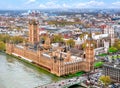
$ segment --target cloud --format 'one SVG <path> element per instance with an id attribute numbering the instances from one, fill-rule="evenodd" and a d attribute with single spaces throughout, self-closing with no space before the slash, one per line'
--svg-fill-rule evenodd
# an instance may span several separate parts
<path id="1" fill-rule="evenodd" d="M 29 0 L 25 3 L 28 4 L 36 2 L 36 0 Z"/>
<path id="2" fill-rule="evenodd" d="M 44 9 L 52 9 L 55 8 L 53 9 L 62 8 L 69 8 L 70 6 L 64 3 L 62 4 L 58 4 L 55 2 L 50 1 L 44 4 L 41 4 L 40 3 L 39 8 Z"/>
<path id="3" fill-rule="evenodd" d="M 116 2 L 113 2 L 112 5 L 119 6 L 120 6 L 120 1 Z"/>
<path id="4" fill-rule="evenodd" d="M 105 5 L 105 3 L 101 1 L 100 2 L 93 0 L 87 3 L 88 5 L 97 6 L 101 6 Z"/>
<path id="5" fill-rule="evenodd" d="M 76 7 L 77 8 L 84 8 L 97 7 L 101 7 L 105 5 L 105 3 L 101 1 L 100 2 L 98 1 L 92 0 L 88 2 L 82 2 L 77 4 Z"/>
<path id="6" fill-rule="evenodd" d="M 54 1 L 50 0 L 50 1 L 44 4 L 40 4 L 39 7 L 39 8 L 44 9 L 58 8 L 88 8 L 101 7 L 105 5 L 105 3 L 101 1 L 100 2 L 93 0 L 92 0 L 88 2 L 82 2 L 75 4 L 71 3 L 70 5 L 70 3 L 68 4 L 64 3 L 60 4 L 56 2 L 55 1 L 55 0 Z"/>
<path id="7" fill-rule="evenodd" d="M 70 6 L 64 3 L 62 5 L 63 8 L 70 8 Z"/>
<path id="8" fill-rule="evenodd" d="M 120 7 L 120 1 L 115 2 L 111 3 L 111 6 L 108 8 L 120 8 L 119 5 Z"/>
<path id="9" fill-rule="evenodd" d="M 54 2 L 50 1 L 51 2 L 48 2 L 44 4 L 40 4 L 39 7 L 40 8 L 44 9 L 51 8 L 59 8 L 60 6 Z"/>

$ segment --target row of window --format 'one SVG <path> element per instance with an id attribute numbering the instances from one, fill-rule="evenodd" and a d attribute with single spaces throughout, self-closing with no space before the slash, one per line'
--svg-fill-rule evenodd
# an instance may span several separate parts
<path id="1" fill-rule="evenodd" d="M 105 67 L 103 69 L 105 75 L 108 75 L 113 79 L 120 81 L 120 70 L 118 69 L 107 67 L 109 68 Z"/>
<path id="2" fill-rule="evenodd" d="M 60 73 L 65 73 L 66 74 L 76 72 L 83 69 L 83 68 L 82 64 L 75 64 L 75 63 L 71 65 L 67 65 L 62 68 L 59 69 Z M 85 66 L 84 67 L 85 69 Z"/>

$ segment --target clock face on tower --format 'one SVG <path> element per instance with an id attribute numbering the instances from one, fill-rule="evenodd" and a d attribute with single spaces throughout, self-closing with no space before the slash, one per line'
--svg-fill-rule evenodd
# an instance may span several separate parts
<path id="1" fill-rule="evenodd" d="M 91 47 L 93 47 L 93 44 L 91 44 Z"/>
<path id="2" fill-rule="evenodd" d="M 89 43 L 88 45 L 88 42 L 86 46 L 88 47 Z"/>

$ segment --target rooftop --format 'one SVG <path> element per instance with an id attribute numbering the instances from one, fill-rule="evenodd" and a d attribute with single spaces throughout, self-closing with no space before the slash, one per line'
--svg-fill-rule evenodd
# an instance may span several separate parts
<path id="1" fill-rule="evenodd" d="M 104 64 L 104 66 L 111 67 L 117 69 L 119 69 L 120 71 L 120 64 L 117 64 L 108 62 Z"/>

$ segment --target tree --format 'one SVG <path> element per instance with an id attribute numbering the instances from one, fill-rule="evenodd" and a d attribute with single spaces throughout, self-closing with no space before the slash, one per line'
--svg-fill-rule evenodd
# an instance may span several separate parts
<path id="1" fill-rule="evenodd" d="M 5 49 L 5 43 L 2 41 L 0 41 L 0 51 L 4 51 Z"/>
<path id="2" fill-rule="evenodd" d="M 63 40 L 61 35 L 54 35 L 52 41 L 53 43 L 57 43 L 64 42 L 64 40 Z"/>
<path id="3" fill-rule="evenodd" d="M 83 49 L 87 48 L 86 47 L 86 43 L 83 43 L 82 46 Z"/>
<path id="4" fill-rule="evenodd" d="M 14 43 L 23 43 L 24 39 L 23 37 L 19 36 L 13 36 L 13 38 L 12 36 L 10 40 Z"/>
<path id="5" fill-rule="evenodd" d="M 86 34 L 80 34 L 80 39 L 82 39 L 85 35 Z"/>
<path id="6" fill-rule="evenodd" d="M 85 49 L 86 47 L 87 42 L 86 44 L 86 42 L 82 44 L 82 48 Z M 96 42 L 94 41 L 92 41 L 93 47 L 96 47 Z"/>
<path id="7" fill-rule="evenodd" d="M 68 39 L 70 40 L 66 40 L 68 41 L 66 42 L 68 46 L 73 47 L 75 45 L 75 41 L 72 39 Z"/>
<path id="8" fill-rule="evenodd" d="M 101 76 L 99 79 L 105 86 L 109 85 L 111 83 L 111 79 L 110 76 Z"/>
<path id="9" fill-rule="evenodd" d="M 114 53 L 118 51 L 119 50 L 115 47 L 110 47 L 108 51 L 111 53 Z"/>
<path id="10" fill-rule="evenodd" d="M 118 41 L 115 41 L 114 46 L 116 48 L 119 50 L 120 50 L 120 40 L 116 40 Z"/>
<path id="11" fill-rule="evenodd" d="M 89 33 L 85 32 L 81 34 L 80 35 L 81 40 L 85 35 L 89 35 L 87 34 Z"/>
<path id="12" fill-rule="evenodd" d="M 0 34 L 0 41 L 3 41 L 5 44 L 8 40 L 9 42 L 10 36 L 5 34 L 4 34 Z"/>

